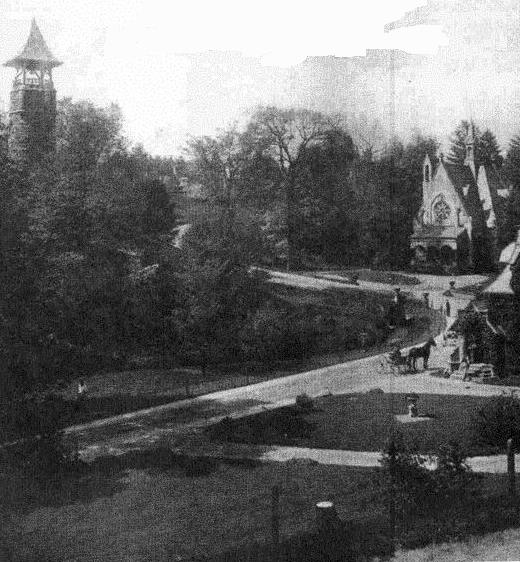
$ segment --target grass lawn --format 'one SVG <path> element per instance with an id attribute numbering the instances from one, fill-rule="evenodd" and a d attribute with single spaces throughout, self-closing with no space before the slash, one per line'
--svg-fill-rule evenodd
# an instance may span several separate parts
<path id="1" fill-rule="evenodd" d="M 442 395 L 419 395 L 419 415 L 428 415 L 432 419 L 414 423 L 400 423 L 393 414 L 407 414 L 405 394 L 368 393 L 325 397 L 316 400 L 314 412 L 301 413 L 294 407 L 288 407 L 232 421 L 228 435 L 219 435 L 218 428 L 212 430 L 214 437 L 249 443 L 287 445 L 304 447 L 368 451 L 381 451 L 391 433 L 395 429 L 413 446 L 423 453 L 431 452 L 452 440 L 457 441 L 469 455 L 489 454 L 495 451 L 486 446 L 475 445 L 473 433 L 473 415 L 489 398 Z"/>
<path id="2" fill-rule="evenodd" d="M 314 521 L 316 501 L 334 500 L 342 518 L 376 517 L 382 508 L 370 483 L 374 472 L 351 469 L 292 463 L 284 465 L 224 464 L 213 461 L 194 462 L 184 459 L 173 460 L 166 450 L 114 459 L 106 459 L 91 467 L 88 474 L 65 480 L 54 486 L 48 482 L 38 492 L 24 484 L 25 497 L 16 497 L 17 512 L 13 516 L 6 542 L 14 554 L 13 560 L 53 561 L 72 560 L 150 561 L 185 560 L 193 556 L 205 556 L 269 540 L 271 489 L 276 484 L 281 486 L 280 514 L 282 537 L 308 531 Z"/>
<path id="3" fill-rule="evenodd" d="M 281 488 L 280 519 L 282 538 L 300 536 L 313 528 L 316 501 L 333 500 L 341 519 L 349 526 L 348 535 L 352 545 L 364 560 L 384 549 L 387 517 L 379 485 L 382 472 L 377 470 L 330 467 L 298 462 L 265 464 L 246 462 L 225 463 L 213 460 L 197 460 L 174 456 L 166 447 L 153 450 L 100 459 L 79 473 L 56 480 L 42 478 L 38 484 L 26 478 L 16 481 L 0 471 L 3 505 L 3 529 L 0 535 L 0 559 L 44 562 L 109 560 L 114 561 L 178 561 L 199 557 L 206 560 L 265 561 L 271 559 L 261 554 L 261 545 L 270 539 L 271 486 L 277 485 Z M 480 477 L 479 484 L 487 503 L 494 501 L 493 521 L 503 528 L 507 525 L 501 494 L 506 485 L 505 477 Z M 413 522 L 420 530 L 412 538 L 407 528 L 404 545 L 427 544 L 431 539 L 431 526 L 439 527 L 431 518 L 423 522 Z M 467 510 L 463 516 L 466 525 L 474 530 L 475 510 Z M 290 560 L 310 560 L 302 554 Z M 239 550 L 234 556 L 219 554 Z M 483 514 L 486 518 L 490 505 L 486 505 Z"/>
<path id="4" fill-rule="evenodd" d="M 421 549 L 411 550 L 399 550 L 392 559 L 393 562 L 431 562 L 439 560 L 446 562 L 473 562 L 477 560 L 490 560 L 514 561 L 519 559 L 520 545 L 520 529 L 511 529 L 510 530 L 497 532 L 482 536 L 472 536 L 464 540 L 432 545 Z"/>

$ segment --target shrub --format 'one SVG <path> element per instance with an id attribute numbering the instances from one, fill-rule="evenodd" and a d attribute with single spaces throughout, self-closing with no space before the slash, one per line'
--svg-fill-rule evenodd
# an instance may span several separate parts
<path id="1" fill-rule="evenodd" d="M 385 448 L 381 462 L 383 469 L 383 494 L 387 501 L 394 501 L 398 512 L 405 514 L 416 511 L 427 503 L 430 496 L 432 485 L 429 472 L 425 465 L 427 458 L 414 452 L 404 441 L 400 435 L 392 437 Z"/>
<path id="2" fill-rule="evenodd" d="M 7 463 L 35 477 L 43 477 L 59 471 L 72 464 L 74 457 L 67 449 L 63 442 L 63 430 L 70 418 L 71 413 L 70 407 L 63 398 L 50 394 L 42 396 L 24 396 L 14 399 L 8 404 L 4 403 L 2 410 L 2 441 L 15 442 L 12 446 L 2 450 L 2 461 Z"/>
<path id="3" fill-rule="evenodd" d="M 416 512 L 445 511 L 451 507 L 459 505 L 474 495 L 476 478 L 465 461 L 466 457 L 458 443 L 454 442 L 439 447 L 435 454 L 436 462 L 435 468 L 431 469 L 426 466 L 434 460 L 416 453 L 406 444 L 400 436 L 396 436 L 388 444 L 383 454 L 382 463 L 384 471 L 383 492 L 389 501 L 392 495 L 398 512 L 405 516 Z"/>
<path id="4" fill-rule="evenodd" d="M 474 439 L 476 443 L 495 447 L 499 450 L 504 450 L 508 439 L 511 437 L 516 444 L 520 444 L 520 399 L 514 390 L 508 394 L 505 393 L 499 396 L 492 398 L 482 407 L 478 411 L 475 418 L 475 432 Z"/>
<path id="5" fill-rule="evenodd" d="M 314 406 L 313 399 L 306 394 L 307 393 L 304 393 L 297 395 L 295 402 L 297 407 L 301 410 L 304 411 L 310 411 L 314 409 Z"/>
<path id="6" fill-rule="evenodd" d="M 469 467 L 466 462 L 466 455 L 457 442 L 450 442 L 449 444 L 440 446 L 437 451 L 437 468 L 431 473 L 433 482 L 434 492 L 434 496 L 445 505 L 445 502 L 451 503 L 462 500 L 470 495 L 474 495 L 476 491 L 474 485 L 476 481 L 476 477 Z"/>
<path id="7" fill-rule="evenodd" d="M 315 350 L 318 333 L 312 314 L 309 312 L 278 310 L 271 303 L 260 309 L 250 316 L 239 336 L 243 353 L 248 358 L 268 362 L 273 360 L 298 358 L 308 356 Z"/>
<path id="8" fill-rule="evenodd" d="M 282 344 L 287 327 L 287 314 L 283 311 L 276 309 L 272 306 L 268 304 L 251 314 L 240 335 L 241 347 L 246 358 L 262 361 L 268 361 L 277 359 L 285 353 Z"/>

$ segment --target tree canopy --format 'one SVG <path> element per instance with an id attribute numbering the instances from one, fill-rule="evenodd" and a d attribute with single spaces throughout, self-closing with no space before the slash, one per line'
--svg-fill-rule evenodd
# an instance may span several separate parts
<path id="1" fill-rule="evenodd" d="M 475 124 L 471 121 L 462 120 L 453 132 L 451 136 L 451 143 L 450 150 L 447 157 L 449 161 L 454 163 L 463 164 L 466 157 L 466 145 L 468 137 L 472 132 L 474 143 L 474 157 L 477 171 L 481 165 L 491 165 L 501 169 L 504 160 L 501 154 L 501 150 L 495 135 L 488 128 L 483 131 Z"/>

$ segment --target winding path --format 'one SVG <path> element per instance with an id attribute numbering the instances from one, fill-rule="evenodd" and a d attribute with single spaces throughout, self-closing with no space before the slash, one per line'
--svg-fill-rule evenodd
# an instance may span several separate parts
<path id="1" fill-rule="evenodd" d="M 294 403 L 295 398 L 303 392 L 313 397 L 325 395 L 362 392 L 377 388 L 387 392 L 409 392 L 453 395 L 490 396 L 502 393 L 507 387 L 486 386 L 430 376 L 431 371 L 445 367 L 451 348 L 442 346 L 438 337 L 438 347 L 432 349 L 429 371 L 417 374 L 397 376 L 389 368 L 382 354 L 246 386 L 232 389 L 71 427 L 65 430 L 69 437 L 76 440 L 85 458 L 93 458 L 102 454 L 118 454 L 158 442 L 164 439 L 183 442 L 185 437 L 228 416 L 240 417 Z M 343 464 L 351 466 L 378 466 L 380 454 L 376 453 L 278 447 L 264 448 L 254 451 L 249 447 L 249 454 L 257 459 L 269 461 L 284 461 L 290 459 L 302 459 L 329 464 Z M 424 292 L 429 292 L 432 305 L 437 308 L 445 304 L 449 278 L 423 275 L 418 285 L 408 285 L 402 292 L 420 299 Z M 344 280 L 276 272 L 271 272 L 271 282 L 322 290 L 330 288 L 351 288 Z M 506 467 L 502 457 L 479 457 L 470 461 L 476 471 L 503 472 Z M 392 292 L 395 285 L 360 281 L 356 288 L 369 291 Z M 457 309 L 464 308 L 472 298 L 471 294 L 457 293 L 450 300 L 454 319 Z M 456 277 L 456 285 L 460 288 L 482 282 L 485 278 L 481 276 Z M 189 445 L 194 454 L 222 455 L 221 451 L 205 451 Z M 237 450 L 237 454 L 243 457 L 245 452 Z M 227 455 L 231 454 L 228 446 Z"/>

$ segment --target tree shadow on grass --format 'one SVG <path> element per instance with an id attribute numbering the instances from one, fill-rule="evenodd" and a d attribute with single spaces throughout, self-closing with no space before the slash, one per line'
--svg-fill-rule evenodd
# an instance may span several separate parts
<path id="1" fill-rule="evenodd" d="M 90 396 L 80 401 L 74 402 L 70 402 L 72 412 L 70 422 L 72 424 L 81 424 L 126 413 L 149 408 L 166 404 L 184 399 L 187 396 L 179 394 L 167 394 L 158 396 L 148 395 L 116 394 L 107 396 Z"/>
<path id="2" fill-rule="evenodd" d="M 179 454 L 166 447 L 159 447 L 151 449 L 130 451 L 121 455 L 100 457 L 90 463 L 76 462 L 54 474 L 30 474 L 26 472 L 4 469 L 0 472 L 0 492 L 3 507 L 9 510 L 25 513 L 40 507 L 57 507 L 79 503 L 89 503 L 99 498 L 110 497 L 125 490 L 128 485 L 127 475 L 129 470 L 143 470 L 152 474 L 167 473 L 180 478 L 193 478 L 206 477 L 217 471 L 222 464 L 226 464 L 247 469 L 256 467 L 259 463 L 254 460 L 236 458 L 227 459 Z"/>
<path id="3" fill-rule="evenodd" d="M 324 562 L 366 561 L 373 560 L 376 555 L 378 560 L 390 560 L 393 554 L 393 546 L 390 537 L 388 523 L 384 517 L 379 517 L 355 522 L 349 521 L 342 523 L 335 529 L 327 533 L 320 534 L 313 530 L 289 537 L 284 538 L 275 549 L 274 544 L 256 542 L 242 547 L 206 557 L 194 557 L 192 562 L 241 562 L 246 560 L 250 562 Z"/>
<path id="4" fill-rule="evenodd" d="M 225 416 L 240 410 L 245 410 L 265 403 L 258 400 L 247 399 L 230 402 L 221 402 L 214 400 L 200 400 L 178 408 L 168 408 L 134 417 L 120 419 L 108 424 L 91 427 L 67 435 L 67 441 L 83 446 L 96 443 L 101 443 L 133 432 L 140 433 L 149 433 L 155 429 L 174 429 L 178 426 L 186 424 L 201 422 L 216 416 Z"/>
<path id="5" fill-rule="evenodd" d="M 226 441 L 239 443 L 258 444 L 296 445 L 303 439 L 309 439 L 315 430 L 316 424 L 305 419 L 305 413 L 296 407 L 289 406 L 266 412 L 261 413 L 234 420 L 227 418 L 209 427 L 206 432 L 211 441 Z"/>

